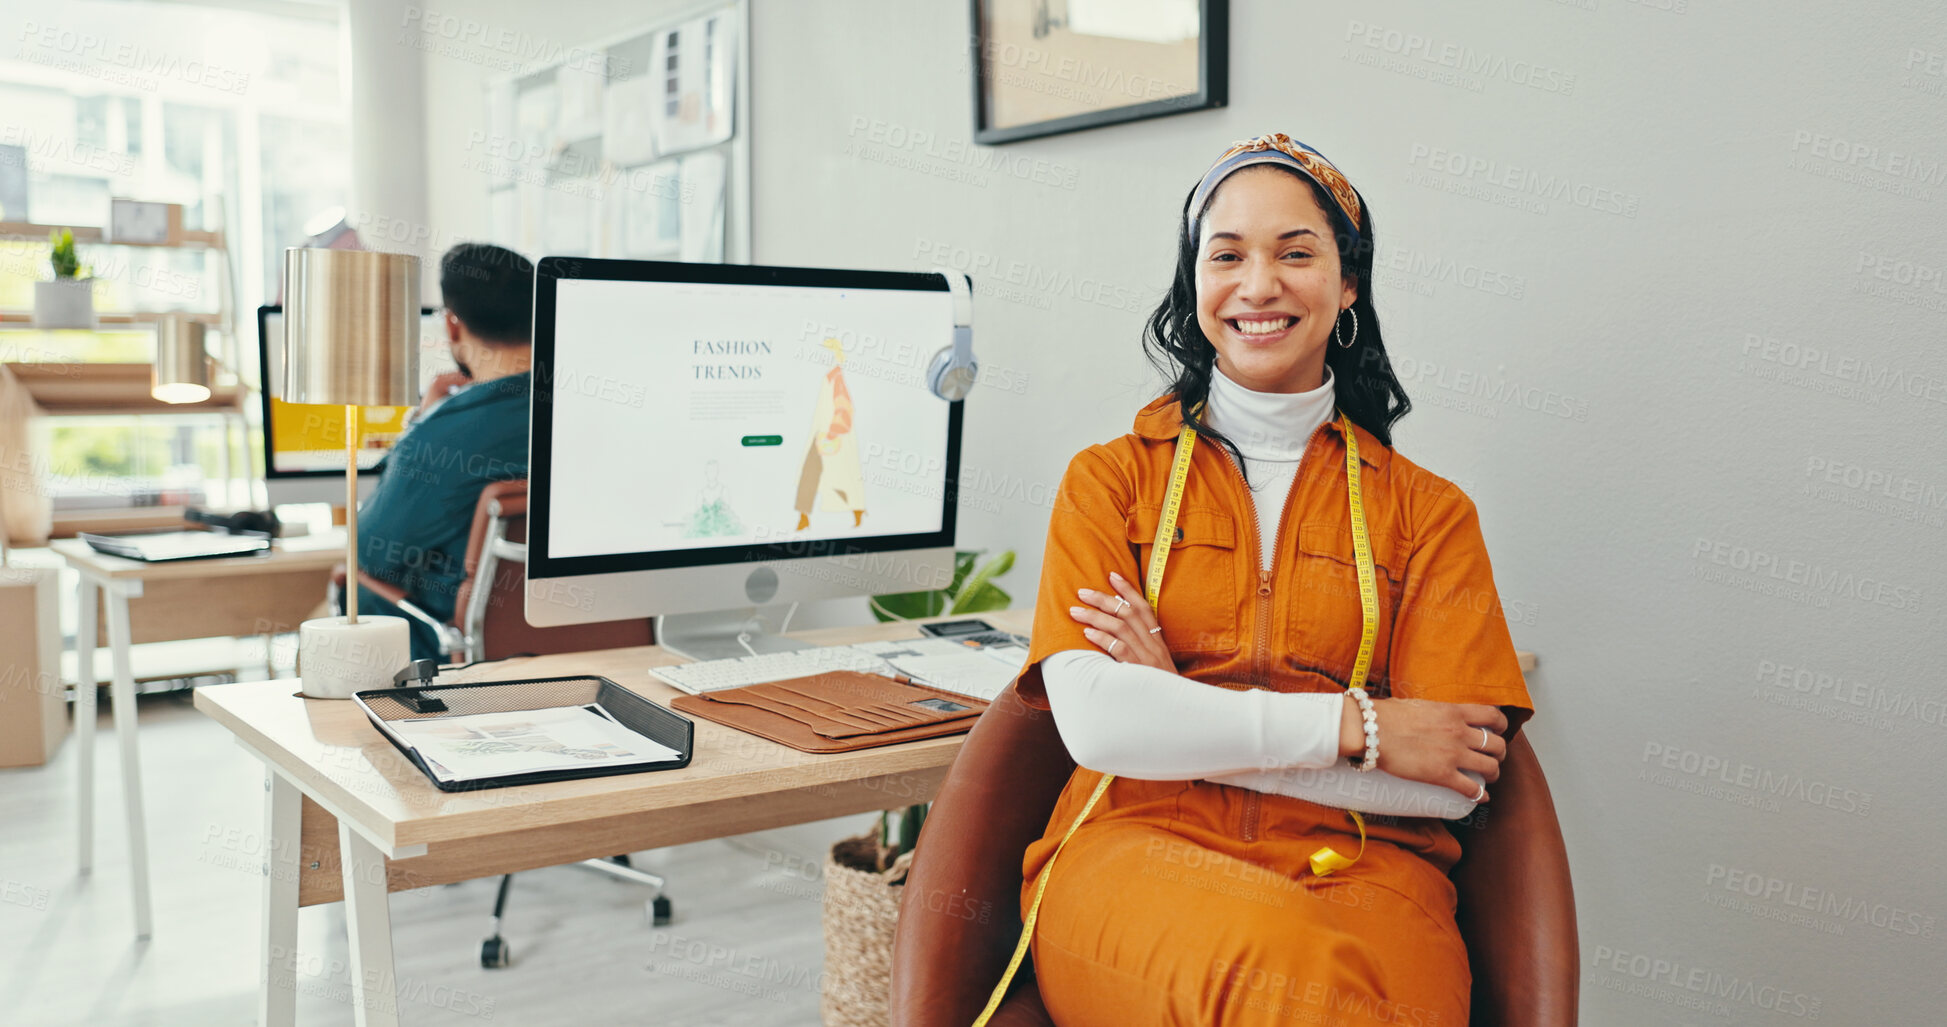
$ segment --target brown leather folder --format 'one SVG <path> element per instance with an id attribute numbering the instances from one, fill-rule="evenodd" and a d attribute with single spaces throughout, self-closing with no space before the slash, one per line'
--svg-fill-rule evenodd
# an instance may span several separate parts
<path id="1" fill-rule="evenodd" d="M 671 707 L 803 751 L 817 753 L 843 752 L 968 731 L 988 704 L 979 699 L 904 682 L 876 674 L 843 671 L 676 697 Z"/>

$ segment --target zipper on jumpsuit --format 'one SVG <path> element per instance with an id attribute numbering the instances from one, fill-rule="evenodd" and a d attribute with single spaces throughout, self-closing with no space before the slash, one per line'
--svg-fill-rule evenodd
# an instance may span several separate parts
<path id="1" fill-rule="evenodd" d="M 1253 685 L 1263 687 L 1267 680 L 1267 660 L 1272 593 L 1271 581 L 1281 552 L 1282 528 L 1292 500 L 1300 485 L 1305 468 L 1303 457 L 1308 454 L 1311 444 L 1330 419 L 1315 428 L 1308 437 L 1274 530 L 1271 570 L 1264 569 L 1258 548 L 1261 531 L 1256 506 L 1238 464 L 1224 447 L 1216 447 L 1221 456 L 1237 472 L 1236 483 L 1244 485 L 1244 505 L 1250 512 L 1252 524 L 1249 540 L 1254 564 L 1259 567 L 1256 593 L 1258 609 L 1254 625 Z M 1241 834 L 1244 841 L 1255 841 L 1261 794 L 1253 789 L 1246 789 L 1245 804 Z"/>

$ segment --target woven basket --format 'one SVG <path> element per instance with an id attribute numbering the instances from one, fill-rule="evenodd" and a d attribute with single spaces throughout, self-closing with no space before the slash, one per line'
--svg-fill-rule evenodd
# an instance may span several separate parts
<path id="1" fill-rule="evenodd" d="M 828 853 L 825 865 L 825 887 L 822 918 L 825 943 L 825 969 L 821 1008 L 822 1023 L 828 1027 L 887 1027 L 890 1021 L 888 1003 L 893 944 L 901 896 L 913 853 L 906 852 L 897 857 L 889 869 L 882 873 L 863 872 L 840 863 Z M 876 832 L 836 843 L 833 850 L 850 845 L 875 846 Z"/>

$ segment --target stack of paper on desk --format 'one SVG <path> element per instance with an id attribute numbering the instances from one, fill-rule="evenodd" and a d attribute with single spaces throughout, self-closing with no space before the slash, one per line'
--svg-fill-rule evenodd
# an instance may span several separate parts
<path id="1" fill-rule="evenodd" d="M 875 654 L 915 681 L 933 688 L 992 701 L 1011 683 L 1025 661 L 1027 649 L 1012 645 L 975 647 L 946 638 L 922 638 L 883 642 L 855 643 L 853 647 Z"/>
<path id="2" fill-rule="evenodd" d="M 446 782 L 484 779 L 534 772 L 680 760 L 681 754 L 616 722 L 598 706 L 589 705 L 388 722 L 387 726 L 420 755 L 439 780 Z"/>

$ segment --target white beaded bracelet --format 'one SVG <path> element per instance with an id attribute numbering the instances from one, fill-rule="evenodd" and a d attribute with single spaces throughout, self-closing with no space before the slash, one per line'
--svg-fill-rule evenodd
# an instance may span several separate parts
<path id="1" fill-rule="evenodd" d="M 1363 760 L 1356 768 L 1362 772 L 1377 769 L 1379 752 L 1376 713 L 1372 701 L 1364 689 L 1360 687 L 1355 687 L 1348 690 L 1360 709 L 1366 742 Z"/>

